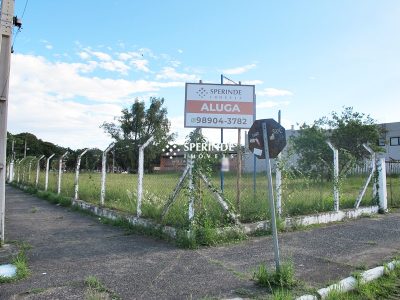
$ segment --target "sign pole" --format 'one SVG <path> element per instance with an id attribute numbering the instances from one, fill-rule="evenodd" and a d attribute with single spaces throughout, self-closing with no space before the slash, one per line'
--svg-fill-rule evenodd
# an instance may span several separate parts
<path id="1" fill-rule="evenodd" d="M 279 272 L 280 268 L 280 258 L 278 238 L 276 221 L 275 208 L 274 197 L 273 192 L 272 177 L 270 160 L 268 140 L 269 138 L 268 136 L 266 122 L 263 122 L 262 125 L 264 145 L 265 156 L 266 166 L 266 171 L 268 183 L 269 201 L 270 210 L 271 216 L 271 222 L 273 238 L 274 252 L 276 271 Z"/>
<path id="2" fill-rule="evenodd" d="M 224 190 L 224 173 L 221 169 L 220 175 L 220 179 L 221 191 L 223 194 Z M 223 143 L 223 139 L 224 141 L 223 136 L 224 138 L 223 132 L 223 128 L 221 128 L 221 146 Z M 221 86 L 224 82 L 224 78 L 223 74 L 221 74 L 221 78 L 220 80 Z"/>

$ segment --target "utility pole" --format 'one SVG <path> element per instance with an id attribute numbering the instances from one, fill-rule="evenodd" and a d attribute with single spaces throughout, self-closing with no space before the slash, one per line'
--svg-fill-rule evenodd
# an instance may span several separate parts
<path id="1" fill-rule="evenodd" d="M 1 6 L 0 37 L 0 114 L 0 246 L 4 243 L 5 235 L 5 191 L 6 169 L 6 156 L 7 134 L 7 123 L 8 101 L 9 80 L 10 68 L 11 44 L 13 25 L 21 26 L 19 21 L 14 16 L 14 0 L 2 0 Z"/>

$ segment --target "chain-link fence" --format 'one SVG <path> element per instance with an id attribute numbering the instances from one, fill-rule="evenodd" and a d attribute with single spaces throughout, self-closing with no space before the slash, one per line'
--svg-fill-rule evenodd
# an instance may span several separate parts
<path id="1" fill-rule="evenodd" d="M 268 191 L 267 180 L 265 173 L 265 160 L 255 160 L 252 153 L 244 152 L 241 163 L 242 172 L 238 172 L 238 161 L 236 153 L 229 154 L 230 167 L 229 171 L 221 173 L 217 165 L 212 165 L 208 174 L 209 184 L 198 176 L 193 178 L 193 188 L 190 187 L 188 175 L 183 181 L 170 209 L 164 215 L 164 209 L 171 198 L 187 165 L 186 155 L 162 158 L 160 166 L 147 171 L 143 176 L 141 216 L 152 219 L 164 224 L 184 228 L 190 225 L 190 209 L 194 209 L 196 222 L 205 226 L 222 226 L 230 222 L 214 191 L 220 193 L 243 223 L 269 219 Z M 281 217 L 303 215 L 334 210 L 334 188 L 339 190 L 339 209 L 354 208 L 357 201 L 365 185 L 364 195 L 360 203 L 361 206 L 369 206 L 377 203 L 374 185 L 376 177 L 370 161 L 360 162 L 340 175 L 336 187 L 333 175 L 333 160 L 320 164 L 320 158 L 316 157 L 314 165 L 320 165 L 319 169 L 306 170 L 300 167 L 296 159 L 283 155 L 279 161 L 273 159 L 273 183 L 275 191 L 276 201 L 280 199 Z M 36 186 L 40 189 L 55 193 L 60 189 L 60 195 L 65 197 L 74 198 L 76 190 L 76 170 L 66 168 L 64 164 L 59 164 L 60 157 L 54 157 L 49 163 L 48 173 L 46 177 L 47 163 L 46 158 L 39 161 L 39 172 L 37 173 L 38 158 L 30 157 L 15 163 L 13 180 L 26 185 Z M 107 162 L 106 171 L 104 206 L 131 214 L 136 215 L 138 204 L 138 174 L 129 173 L 113 163 L 115 157 L 110 156 Z M 92 162 L 87 161 L 79 169 L 79 189 L 78 198 L 94 204 L 100 205 L 102 174 L 101 152 L 91 156 Z M 388 205 L 394 207 L 400 207 L 400 162 L 386 162 Z M 280 189 L 277 188 L 276 175 L 277 165 L 281 173 Z M 191 196 L 194 204 L 193 208 L 189 208 Z M 60 173 L 62 177 L 60 188 L 58 186 Z M 367 185 L 369 175 L 372 179 Z"/>
<path id="2" fill-rule="evenodd" d="M 397 208 L 400 207 L 400 161 L 387 161 L 386 163 L 387 181 L 387 186 L 388 202 L 388 206 Z"/>

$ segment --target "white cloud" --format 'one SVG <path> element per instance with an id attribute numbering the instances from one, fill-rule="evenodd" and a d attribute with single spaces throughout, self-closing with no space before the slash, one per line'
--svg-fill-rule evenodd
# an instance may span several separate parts
<path id="1" fill-rule="evenodd" d="M 41 41 L 44 45 L 46 49 L 51 50 L 53 49 L 53 45 L 48 41 L 43 39 L 44 40 L 40 40 L 40 43 Z"/>
<path id="2" fill-rule="evenodd" d="M 286 106 L 290 104 L 290 101 L 283 101 L 279 102 L 273 101 L 263 101 L 265 102 L 261 102 L 256 105 L 257 109 L 271 108 L 279 106 Z"/>
<path id="3" fill-rule="evenodd" d="M 178 51 L 178 53 L 182 54 L 183 52 L 183 50 L 181 49 L 176 50 Z"/>
<path id="4" fill-rule="evenodd" d="M 150 72 L 150 70 L 147 65 L 149 64 L 148 60 L 144 59 L 135 59 L 130 61 L 130 64 L 135 66 L 136 69 L 145 72 Z"/>
<path id="5" fill-rule="evenodd" d="M 85 51 L 93 56 L 94 56 L 98 59 L 102 61 L 111 61 L 112 59 L 112 57 L 108 54 L 104 52 L 97 51 L 93 51 L 87 48 L 86 47 Z"/>
<path id="6" fill-rule="evenodd" d="M 181 64 L 181 62 L 177 60 L 171 60 L 170 63 L 172 66 L 172 67 L 176 67 L 175 68 L 180 66 Z"/>
<path id="7" fill-rule="evenodd" d="M 175 68 L 171 67 L 164 67 L 160 73 L 156 75 L 156 79 L 158 80 L 165 79 L 173 80 L 190 81 L 194 81 L 198 80 L 199 77 L 198 76 L 194 74 L 180 73 L 175 70 Z"/>
<path id="8" fill-rule="evenodd" d="M 183 144 L 185 141 L 186 137 L 190 132 L 190 131 L 194 129 L 190 128 L 184 128 L 184 116 L 182 115 L 180 116 L 170 117 L 169 119 L 171 123 L 171 132 L 177 134 L 177 136 L 175 140 L 175 142 L 179 144 Z"/>
<path id="9" fill-rule="evenodd" d="M 184 82 L 178 81 L 159 82 L 155 81 L 117 79 L 93 77 L 87 76 L 87 72 L 94 68 L 99 64 L 113 62 L 95 61 L 90 61 L 86 63 L 75 63 L 51 62 L 42 57 L 31 55 L 15 54 L 12 61 L 10 82 L 9 123 L 9 131 L 14 133 L 18 132 L 29 131 L 41 138 L 63 146 L 68 146 L 73 148 L 92 147 L 105 148 L 110 140 L 99 127 L 104 121 L 112 121 L 114 116 L 119 115 L 122 107 L 144 92 L 150 94 L 165 88 L 183 86 Z"/>
<path id="10" fill-rule="evenodd" d="M 104 61 L 99 63 L 98 66 L 99 67 L 105 70 L 116 72 L 120 73 L 124 75 L 127 75 L 130 68 L 129 66 L 122 62 L 117 60 L 112 60 L 108 61 Z"/>
<path id="11" fill-rule="evenodd" d="M 260 96 L 276 97 L 281 96 L 293 96 L 293 93 L 290 91 L 281 89 L 271 88 L 265 88 L 264 90 L 258 91 L 257 90 L 257 95 Z"/>
<path id="12" fill-rule="evenodd" d="M 256 67 L 256 64 L 249 64 L 244 66 L 228 69 L 222 70 L 222 73 L 228 75 L 236 75 L 244 73 Z"/>
<path id="13" fill-rule="evenodd" d="M 243 83 L 241 84 L 248 85 L 259 85 L 263 84 L 263 81 L 261 80 L 246 80 L 241 82 Z"/>
<path id="14" fill-rule="evenodd" d="M 119 115 L 121 110 L 120 106 L 115 104 L 83 104 L 70 101 L 64 101 L 55 95 L 52 95 L 40 92 L 40 88 L 36 90 L 37 83 L 33 83 L 25 89 L 12 88 L 10 95 L 12 99 L 9 106 L 9 131 L 16 133 L 17 132 L 28 131 L 36 135 L 40 138 L 62 146 L 74 148 L 93 147 L 105 148 L 110 140 L 99 126 L 103 121 L 112 121 L 114 116 Z M 12 82 L 11 88 L 16 84 Z"/>
<path id="15" fill-rule="evenodd" d="M 118 54 L 119 59 L 125 61 L 133 59 L 142 58 L 143 56 L 143 55 L 137 52 L 133 52 L 131 51 L 129 52 L 122 52 Z"/>
<path id="16" fill-rule="evenodd" d="M 90 58 L 90 55 L 86 52 L 82 51 L 78 53 L 79 57 L 84 60 L 86 60 Z"/>

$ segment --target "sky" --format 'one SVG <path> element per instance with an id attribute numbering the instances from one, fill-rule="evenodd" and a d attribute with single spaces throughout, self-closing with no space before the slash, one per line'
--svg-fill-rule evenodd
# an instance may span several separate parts
<path id="1" fill-rule="evenodd" d="M 15 14 L 22 19 L 23 29 L 15 35 L 11 65 L 8 128 L 11 133 L 30 132 L 42 139 L 72 149 L 88 147 L 106 148 L 111 140 L 99 126 L 104 122 L 110 122 L 137 99 L 148 102 L 149 97 L 164 97 L 172 131 L 178 134 L 177 142 L 182 142 L 191 129 L 184 127 L 185 82 L 220 83 L 221 73 L 234 81 L 254 85 L 257 98 L 257 119 L 276 118 L 281 109 L 283 126 L 288 129 L 304 122 L 309 123 L 334 111 L 340 112 L 346 106 L 352 106 L 356 111 L 368 114 L 379 123 L 399 121 L 400 79 L 400 0 L 326 0 L 280 1 L 258 0 L 249 1 L 223 0 L 184 1 L 180 0 L 111 0 L 59 1 L 51 0 L 15 0 Z M 219 129 L 208 129 L 203 132 L 212 141 L 218 142 L 220 134 Z M 237 142 L 237 130 L 224 130 L 225 141 Z"/>

